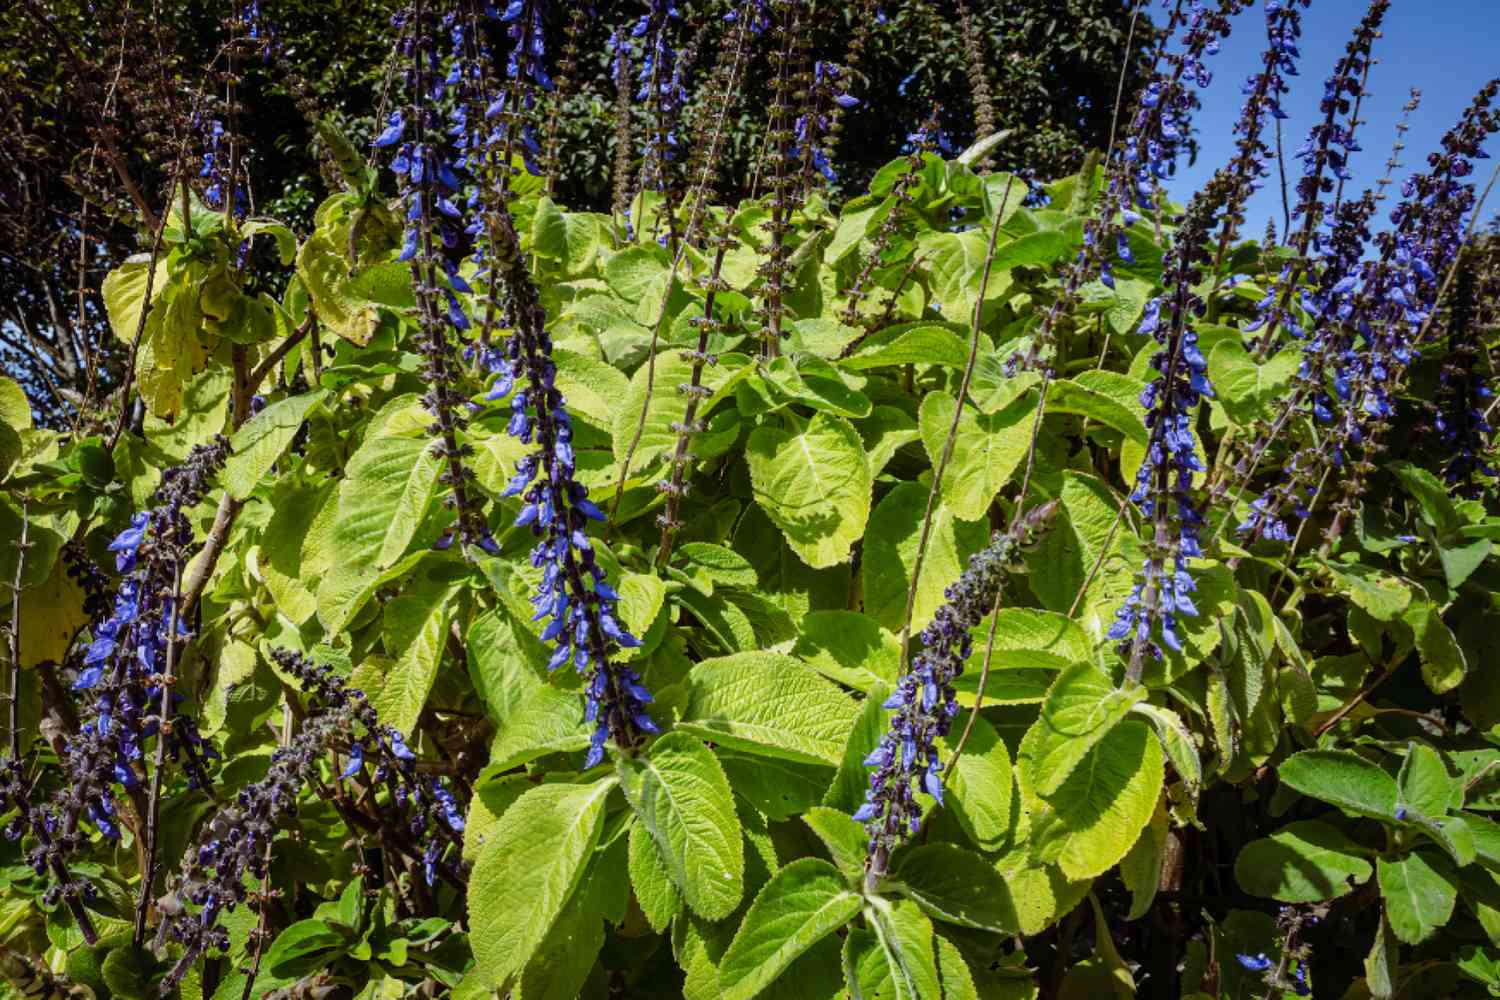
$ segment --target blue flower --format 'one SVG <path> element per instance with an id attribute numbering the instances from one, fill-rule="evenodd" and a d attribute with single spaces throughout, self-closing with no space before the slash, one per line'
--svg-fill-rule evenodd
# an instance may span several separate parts
<path id="1" fill-rule="evenodd" d="M 150 517 L 149 512 L 142 511 L 134 515 L 130 522 L 130 526 L 119 534 L 108 546 L 108 550 L 116 553 L 116 565 L 119 572 L 130 572 L 134 567 L 138 551 L 145 538 Z"/>
<path id="2" fill-rule="evenodd" d="M 1274 963 L 1262 952 L 1255 955 L 1241 953 L 1235 955 L 1237 960 L 1246 970 L 1260 972 L 1270 969 Z"/>

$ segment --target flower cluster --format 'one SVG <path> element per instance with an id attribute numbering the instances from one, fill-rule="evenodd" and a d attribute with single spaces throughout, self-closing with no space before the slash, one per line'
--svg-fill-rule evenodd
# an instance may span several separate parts
<path id="1" fill-rule="evenodd" d="M 919 788 L 943 804 L 943 768 L 937 741 L 948 733 L 959 708 L 954 684 L 972 650 L 971 631 L 989 614 L 1016 554 L 1047 526 L 1059 507 L 1051 500 L 1018 517 L 1009 531 L 996 533 L 987 547 L 971 557 L 963 575 L 945 590 L 946 601 L 919 635 L 923 648 L 883 705 L 894 712 L 887 731 L 863 763 L 872 771 L 866 801 L 852 817 L 870 831 L 866 869 L 867 884 L 872 892 L 887 870 L 891 853 L 900 842 L 920 828 L 921 808 L 914 795 Z"/>
<path id="2" fill-rule="evenodd" d="M 1188 559 L 1201 555 L 1200 533 L 1204 518 L 1194 493 L 1194 475 L 1205 470 L 1199 459 L 1193 425 L 1201 399 L 1214 395 L 1192 323 L 1202 314 L 1205 304 L 1193 288 L 1201 281 L 1207 239 L 1214 205 L 1223 194 L 1214 187 L 1227 181 L 1222 171 L 1193 201 L 1163 260 L 1168 293 L 1148 304 L 1140 331 L 1153 335 L 1160 347 L 1149 363 L 1158 374 L 1143 391 L 1140 401 L 1147 412 L 1148 445 L 1130 498 L 1153 525 L 1141 574 L 1130 595 L 1118 610 L 1107 636 L 1121 642 L 1122 653 L 1128 657 L 1130 677 L 1138 680 L 1146 657 L 1159 658 L 1162 654 L 1154 639 L 1158 636 L 1172 651 L 1182 648 L 1176 630 L 1177 616 L 1198 614 L 1191 596 L 1197 588 L 1188 570 Z"/>
<path id="3" fill-rule="evenodd" d="M 1295 158 L 1302 162 L 1302 175 L 1296 183 L 1297 200 L 1290 217 L 1300 221 L 1295 233 L 1288 233 L 1295 256 L 1283 265 L 1277 277 L 1257 307 L 1257 317 L 1245 330 L 1259 333 L 1257 353 L 1262 358 L 1276 349 L 1276 331 L 1282 329 L 1295 338 L 1303 335 L 1290 306 L 1299 281 L 1309 263 L 1308 254 L 1320 249 L 1319 232 L 1328 210 L 1322 199 L 1335 190 L 1335 178 L 1340 185 L 1351 176 L 1348 168 L 1349 156 L 1359 149 L 1355 136 L 1358 123 L 1357 106 L 1363 95 L 1364 79 L 1371 62 L 1371 52 L 1391 0 L 1373 0 L 1330 76 L 1325 81 L 1320 107 L 1321 119 L 1312 126 L 1304 143 L 1295 151 Z"/>
<path id="4" fill-rule="evenodd" d="M 677 53 L 671 46 L 670 25 L 682 16 L 673 0 L 649 0 L 647 11 L 640 16 L 631 31 L 631 38 L 643 39 L 643 54 L 636 76 L 638 87 L 634 99 L 645 103 L 653 115 L 653 125 L 645 143 L 642 166 L 641 188 L 670 196 L 674 193 L 673 166 L 679 155 L 678 122 L 687 98 Z"/>
<path id="5" fill-rule="evenodd" d="M 399 146 L 390 166 L 400 179 L 407 227 L 399 260 L 410 263 L 427 387 L 422 402 L 435 421 L 429 429 L 446 464 L 440 481 L 449 488 L 448 504 L 455 510 L 456 524 L 438 545 L 446 548 L 456 537 L 463 545 L 498 551 L 471 493 L 473 474 L 462 461 L 472 450 L 458 439 L 466 424 L 464 409 L 467 398 L 457 389 L 457 367 L 449 332 L 460 336 L 471 324 L 456 295 L 473 292 L 457 266 L 463 215 L 458 205 L 465 162 L 445 140 L 436 104 L 450 86 L 474 83 L 466 72 L 465 41 L 468 26 L 454 18 L 437 19 L 417 5 L 396 13 L 392 22 L 402 33 L 397 51 L 409 60 L 404 76 L 410 103 L 390 116 L 387 128 L 373 141 L 376 147 Z M 444 26 L 460 52 L 447 75 L 440 74 L 441 56 L 434 40 Z M 469 143 L 465 103 L 461 100 L 450 132 Z"/>
<path id="6" fill-rule="evenodd" d="M 229 933 L 220 923 L 221 915 L 252 899 L 246 878 L 265 879 L 276 834 L 298 814 L 298 799 L 307 785 L 319 782 L 319 766 L 333 750 L 345 751 L 348 761 L 338 779 L 367 783 L 387 791 L 389 800 L 366 811 L 345 799 L 335 799 L 355 819 L 378 832 L 388 850 L 420 866 L 429 886 L 439 874 L 455 884 L 462 884 L 461 870 L 453 860 L 462 851 L 463 809 L 443 781 L 418 773 L 416 757 L 397 730 L 381 723 L 361 691 L 350 689 L 333 671 L 289 650 L 277 649 L 272 654 L 279 667 L 301 684 L 310 702 L 299 732 L 274 752 L 266 777 L 243 788 L 204 825 L 198 843 L 187 851 L 175 890 L 157 901 L 162 917 L 157 939 L 172 938 L 184 947 L 184 955 L 164 981 L 170 988 L 207 949 L 227 950 Z"/>
<path id="7" fill-rule="evenodd" d="M 540 297 L 527 269 L 511 219 L 503 206 L 491 231 L 497 238 L 490 255 L 508 291 L 506 324 L 514 331 L 502 345 L 482 349 L 479 360 L 496 377 L 486 398 L 493 401 L 510 396 L 508 434 L 537 449 L 521 459 L 502 496 L 520 498 L 523 505 L 515 524 L 529 529 L 537 540 L 529 559 L 543 574 L 533 601 L 535 620 L 550 619 L 541 636 L 556 647 L 548 666 L 553 670 L 570 663 L 585 678 L 586 718 L 595 725 L 586 765 L 593 766 L 602 760 L 607 740 L 624 750 L 637 746 L 644 734 L 660 731 L 645 709 L 652 699 L 635 670 L 609 659 L 614 648 L 641 645 L 615 617 L 618 595 L 608 583 L 586 530 L 588 522 L 606 519 L 577 478 L 572 419 L 556 383 L 557 373 Z"/>
<path id="8" fill-rule="evenodd" d="M 206 761 L 219 755 L 200 735 L 191 718 L 178 716 L 168 725 L 150 708 L 163 705 L 163 675 L 169 655 L 168 643 L 180 643 L 190 635 L 178 604 L 177 579 L 192 543 L 192 529 L 183 511 L 201 501 L 229 453 L 228 439 L 221 437 L 193 449 L 183 464 L 164 471 L 152 510 L 139 512 L 108 547 L 116 554 L 116 567 L 123 575 L 107 617 L 92 626 L 92 639 L 72 688 L 92 693 L 91 716 L 68 742 L 64 760 L 74 782 L 82 812 L 107 837 L 119 836 L 110 783 L 132 791 L 140 786 L 146 740 L 164 736 L 170 759 L 183 761 L 191 787 L 207 787 Z M 165 707 L 167 712 L 184 698 L 168 688 Z"/>
<path id="9" fill-rule="evenodd" d="M 1448 346 L 1441 362 L 1437 398 L 1428 405 L 1439 454 L 1446 455 L 1441 467 L 1444 479 L 1468 496 L 1477 493 L 1476 474 L 1495 475 L 1495 469 L 1489 462 L 1493 429 L 1487 416 L 1494 397 L 1487 365 L 1481 363 L 1486 356 L 1484 339 L 1493 326 L 1496 304 L 1500 297 L 1500 265 L 1492 238 L 1483 246 L 1465 252 L 1460 262 L 1447 312 Z"/>
<path id="10" fill-rule="evenodd" d="M 1232 18 L 1248 6 L 1248 0 L 1222 0 L 1211 10 L 1200 0 L 1189 0 L 1185 14 L 1175 8 L 1167 27 L 1168 33 L 1181 26 L 1180 50 L 1164 53 L 1163 62 L 1140 93 L 1123 148 L 1118 169 L 1110 181 L 1108 199 L 1112 209 L 1121 211 L 1128 226 L 1139 212 L 1154 209 L 1161 182 L 1171 175 L 1190 136 L 1190 117 L 1200 102 L 1193 88 L 1206 89 L 1213 80 L 1205 59 L 1218 51 L 1221 40 L 1229 35 Z"/>

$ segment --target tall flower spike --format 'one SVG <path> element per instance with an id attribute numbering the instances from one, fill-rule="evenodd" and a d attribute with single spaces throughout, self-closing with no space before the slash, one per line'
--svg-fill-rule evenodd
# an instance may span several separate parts
<path id="1" fill-rule="evenodd" d="M 922 809 L 914 794 L 922 790 L 943 804 L 943 766 L 937 741 L 948 734 L 958 709 L 954 680 L 960 675 L 971 652 L 971 632 L 989 613 L 1017 553 L 1047 528 L 1058 509 L 1057 501 L 1049 501 L 1016 518 L 1011 530 L 994 534 L 988 546 L 970 558 L 966 571 L 945 591 L 946 602 L 919 636 L 923 647 L 884 705 L 893 712 L 887 732 L 864 762 L 871 772 L 866 800 L 853 816 L 870 834 L 865 868 L 867 891 L 874 892 L 887 871 L 892 852 L 920 827 Z"/>
<path id="2" fill-rule="evenodd" d="M 636 101 L 644 103 L 651 117 L 651 128 L 644 145 L 639 188 L 661 194 L 663 202 L 654 222 L 658 228 L 664 219 L 669 231 L 656 237 L 674 252 L 678 240 L 676 206 L 680 194 L 677 175 L 680 151 L 677 133 L 681 112 L 687 101 L 677 54 L 671 43 L 672 23 L 682 18 L 673 0 L 648 0 L 648 10 L 639 17 L 632 31 L 632 37 L 642 40 L 642 56 L 637 75 Z"/>
<path id="3" fill-rule="evenodd" d="M 442 55 L 436 41 L 445 22 L 450 36 L 466 27 L 462 22 L 439 18 L 419 0 L 392 18 L 403 35 L 397 50 L 410 61 L 404 74 L 409 102 L 390 117 L 387 129 L 373 142 L 378 147 L 398 147 L 390 167 L 400 180 L 407 224 L 399 260 L 410 263 L 426 387 L 422 403 L 435 420 L 429 429 L 446 464 L 440 481 L 449 488 L 448 504 L 455 510 L 456 524 L 438 545 L 445 548 L 456 536 L 464 546 L 474 546 L 493 553 L 498 551 L 471 493 L 473 474 L 462 461 L 472 450 L 458 439 L 468 422 L 464 413 L 466 398 L 456 387 L 457 368 L 451 336 L 461 336 L 471 324 L 456 296 L 473 292 L 458 270 L 459 235 L 463 228 L 463 214 L 457 204 L 462 189 L 461 162 L 444 137 L 436 104 L 452 83 L 466 82 L 461 35 L 459 59 L 452 62 L 452 74 L 441 74 Z M 462 140 L 467 133 L 466 119 L 453 125 Z"/>
<path id="4" fill-rule="evenodd" d="M 780 355 L 780 340 L 788 334 L 784 328 L 786 283 L 792 250 L 786 236 L 794 229 L 791 219 L 801 188 L 798 175 L 792 171 L 796 134 L 794 100 L 805 85 L 806 70 L 801 66 L 805 56 L 805 0 L 773 0 L 771 18 L 779 44 L 773 53 L 772 93 L 763 152 L 757 167 L 757 182 L 761 172 L 770 171 L 767 181 L 769 218 L 760 226 L 768 233 L 766 256 L 757 273 L 764 279 L 757 313 L 762 323 L 760 356 L 766 360 Z"/>
<path id="5" fill-rule="evenodd" d="M 388 853 L 420 869 L 429 886 L 440 876 L 455 887 L 464 884 L 461 856 L 464 821 L 460 805 L 443 781 L 419 773 L 416 757 L 397 730 L 381 723 L 362 692 L 350 688 L 330 670 L 286 649 L 274 649 L 271 657 L 308 694 L 308 710 L 299 732 L 273 754 L 270 768 L 264 779 L 246 786 L 204 824 L 197 843 L 186 851 L 175 888 L 156 902 L 163 917 L 158 929 L 158 944 L 169 937 L 184 947 L 182 956 L 163 981 L 164 996 L 206 951 L 228 949 L 229 933 L 221 924 L 222 915 L 253 899 L 246 880 L 266 878 L 272 841 L 298 815 L 298 799 L 308 784 L 320 784 L 319 766 L 335 748 L 350 760 L 337 781 L 355 780 L 383 788 L 390 796 L 378 809 L 335 795 L 334 802 L 342 809 L 358 811 L 364 826 L 378 829 Z"/>
<path id="6" fill-rule="evenodd" d="M 1371 61 L 1371 52 L 1391 0 L 1373 0 L 1326 83 L 1319 107 L 1322 116 L 1294 155 L 1302 164 L 1302 175 L 1296 183 L 1297 200 L 1290 217 L 1298 223 L 1286 234 L 1294 255 L 1284 265 L 1257 308 L 1257 318 L 1244 330 L 1256 333 L 1255 356 L 1262 359 L 1277 349 L 1277 331 L 1283 330 L 1296 339 L 1304 334 L 1292 311 L 1294 296 L 1310 262 L 1309 255 L 1319 249 L 1318 235 L 1329 209 L 1323 199 L 1335 190 L 1335 179 L 1340 183 L 1352 176 L 1348 169 L 1349 157 L 1359 149 L 1355 136 L 1358 123 L 1358 104 L 1363 95 L 1363 80 Z"/>
<path id="7" fill-rule="evenodd" d="M 1353 386 L 1353 405 L 1346 409 L 1337 436 L 1362 448 L 1363 455 L 1340 481 L 1340 495 L 1323 541 L 1326 548 L 1332 545 L 1355 512 L 1394 409 L 1394 399 L 1435 308 L 1444 277 L 1456 261 L 1468 231 L 1477 197 L 1472 181 L 1473 160 L 1489 158 L 1482 145 L 1500 128 L 1500 112 L 1492 107 L 1500 88 L 1499 78 L 1482 87 L 1457 125 L 1442 137 L 1441 149 L 1428 155 L 1429 171 L 1412 176 L 1403 186 L 1403 199 L 1391 214 L 1392 230 L 1376 236 L 1381 258 L 1365 262 L 1363 287 L 1354 306 L 1352 319 L 1361 335 L 1365 349 L 1342 373 Z"/>
<path id="8" fill-rule="evenodd" d="M 1188 560 L 1201 555 L 1200 532 L 1204 517 L 1194 494 L 1194 474 L 1202 472 L 1193 425 L 1201 400 L 1214 394 L 1193 325 L 1204 311 L 1204 302 L 1194 289 L 1202 279 L 1202 266 L 1210 259 L 1206 245 L 1216 209 L 1231 188 L 1231 180 L 1221 171 L 1193 200 L 1162 261 L 1167 294 L 1147 304 L 1140 332 L 1151 334 L 1161 347 L 1149 362 L 1158 375 L 1143 391 L 1140 402 L 1147 412 L 1148 443 L 1131 498 L 1152 525 L 1143 566 L 1134 589 L 1119 610 L 1107 636 L 1121 643 L 1121 653 L 1128 659 L 1128 677 L 1138 681 L 1147 658 L 1161 658 L 1158 639 L 1173 651 L 1182 648 L 1176 629 L 1179 616 L 1198 614 L 1191 595 L 1197 590 L 1188 568 Z"/>
<path id="9" fill-rule="evenodd" d="M 683 526 L 679 518 L 681 502 L 687 491 L 686 472 L 691 459 L 690 446 L 692 438 L 706 429 L 697 416 L 701 401 L 711 393 L 703 384 L 704 368 L 717 364 L 717 357 L 708 351 L 711 335 L 724 329 L 727 324 L 715 318 L 716 295 L 733 287 L 721 275 L 725 252 L 736 244 L 732 238 L 720 233 L 705 240 L 715 250 L 711 271 L 699 282 L 705 291 L 703 315 L 691 321 L 699 329 L 696 349 L 681 356 L 691 364 L 690 382 L 678 386 L 678 390 L 687 400 L 682 420 L 671 427 L 678 437 L 672 457 L 670 475 L 657 486 L 666 496 L 665 509 L 658 519 L 662 532 L 657 562 L 664 566 L 669 558 L 675 535 Z"/>
<path id="10" fill-rule="evenodd" d="M 613 185 L 613 213 L 622 219 L 626 241 L 634 241 L 630 209 L 633 192 L 633 177 L 631 166 L 633 156 L 632 123 L 632 90 L 630 80 L 630 48 L 624 28 L 618 28 L 611 37 L 610 48 L 612 55 L 612 77 L 616 92 L 615 107 Z"/>
<path id="11" fill-rule="evenodd" d="M 530 562 L 542 572 L 542 583 L 532 599 L 536 620 L 549 619 L 541 638 L 556 645 L 549 670 L 571 663 L 585 679 L 586 718 L 596 725 L 585 764 L 591 768 L 602 760 L 608 740 L 626 752 L 638 746 L 645 734 L 660 731 L 646 711 L 652 699 L 635 670 L 610 659 L 615 649 L 641 645 L 616 618 L 617 593 L 609 586 L 585 529 L 589 521 L 606 519 L 576 476 L 572 421 L 557 383 L 544 310 L 520 249 L 520 243 L 507 209 L 500 205 L 492 230 L 491 258 L 508 292 L 506 324 L 513 332 L 503 345 L 486 349 L 481 360 L 496 377 L 487 397 L 494 401 L 509 397 L 509 434 L 537 449 L 517 462 L 516 473 L 502 495 L 522 498 L 523 507 L 515 525 L 528 528 L 537 539 Z"/>
<path id="12" fill-rule="evenodd" d="M 1083 246 L 1065 270 L 1061 285 L 1027 345 L 1008 359 L 1007 368 L 1012 371 L 1038 370 L 1048 365 L 1055 350 L 1058 326 L 1073 312 L 1085 285 L 1095 278 L 1112 290 L 1115 283 L 1111 262 L 1115 257 L 1127 264 L 1134 260 L 1125 232 L 1157 204 L 1161 180 L 1170 174 L 1189 132 L 1191 111 L 1196 107 L 1197 97 L 1187 84 L 1205 87 L 1212 79 L 1203 60 L 1218 49 L 1219 41 L 1229 33 L 1230 20 L 1249 0 L 1221 0 L 1215 11 L 1209 12 L 1200 0 L 1174 0 L 1148 82 L 1137 95 L 1125 135 L 1117 148 L 1110 151 L 1105 168 L 1105 186 L 1095 210 L 1083 223 Z M 1167 52 L 1167 44 L 1179 29 L 1183 32 L 1180 52 Z"/>
<path id="13" fill-rule="evenodd" d="M 1479 493 L 1476 475 L 1495 476 L 1491 463 L 1493 429 L 1487 416 L 1494 399 L 1489 369 L 1486 344 L 1496 325 L 1497 304 L 1500 300 L 1500 253 L 1492 237 L 1471 244 L 1461 259 L 1447 309 L 1447 347 L 1440 366 L 1437 398 L 1427 405 L 1437 446 L 1431 452 L 1440 457 L 1442 478 L 1462 495 L 1473 497 Z"/>

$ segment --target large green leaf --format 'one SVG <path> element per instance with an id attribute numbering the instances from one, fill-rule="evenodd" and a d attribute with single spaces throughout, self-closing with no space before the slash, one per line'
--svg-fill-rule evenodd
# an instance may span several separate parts
<path id="1" fill-rule="evenodd" d="M 1332 825 L 1316 820 L 1294 822 L 1268 837 L 1252 841 L 1242 849 L 1235 862 L 1235 879 L 1245 892 L 1290 903 L 1316 902 L 1344 895 L 1369 878 L 1373 870 L 1362 849 Z"/>
<path id="2" fill-rule="evenodd" d="M 1380 858 L 1377 862 L 1377 873 L 1381 894 L 1385 901 L 1387 918 L 1397 938 L 1408 944 L 1419 944 L 1447 923 L 1452 914 L 1457 892 L 1455 881 L 1446 866 L 1419 852 L 1412 852 L 1399 859 Z"/>
<path id="3" fill-rule="evenodd" d="M 944 472 L 941 494 L 945 505 L 959 520 L 974 521 L 983 518 L 994 498 L 1017 470 L 1028 449 L 1035 410 L 1035 401 L 1028 393 L 994 414 L 984 414 L 966 406 L 960 418 L 951 458 Z M 942 391 L 934 391 L 924 397 L 919 412 L 919 428 L 929 459 L 936 468 L 948 437 L 957 403 L 952 396 Z"/>
<path id="4" fill-rule="evenodd" d="M 792 654 L 803 660 L 824 676 L 866 693 L 877 684 L 894 685 L 899 667 L 900 648 L 896 637 L 871 618 L 855 611 L 816 611 L 803 618 Z"/>
<path id="5" fill-rule="evenodd" d="M 963 754 L 949 758 L 945 766 L 945 800 L 971 840 L 983 850 L 997 850 L 1010 835 L 1013 791 L 1013 780 L 1010 756 L 1004 741 L 988 721 L 981 717 L 974 720 Z M 943 740 L 950 752 L 956 747 L 959 736 L 970 723 L 965 713 L 955 720 L 953 731 Z"/>
<path id="6" fill-rule="evenodd" d="M 332 559 L 318 587 L 319 617 L 328 633 L 340 631 L 369 596 L 369 589 L 381 571 L 394 565 L 411 543 L 436 495 L 443 460 L 431 442 L 420 438 L 382 437 L 366 441 L 350 460 L 339 493 L 337 520 L 331 535 Z"/>
<path id="7" fill-rule="evenodd" d="M 317 390 L 285 398 L 270 405 L 238 429 L 231 439 L 233 453 L 224 466 L 223 481 L 232 497 L 243 500 L 252 493 L 283 454 L 300 427 L 308 411 L 327 396 L 327 390 Z"/>
<path id="8" fill-rule="evenodd" d="M 1121 690 L 1095 666 L 1085 663 L 1072 666 L 1059 675 L 1049 691 L 1040 715 L 1023 738 L 1018 754 L 1018 762 L 1037 793 L 1045 797 L 1055 792 L 1072 773 L 1074 769 L 1147 692 L 1140 685 Z"/>
<path id="9" fill-rule="evenodd" d="M 681 897 L 651 836 L 643 824 L 635 822 L 630 829 L 628 847 L 628 860 L 630 880 L 639 906 L 653 929 L 659 932 L 666 928 L 681 909 Z"/>
<path id="10" fill-rule="evenodd" d="M 874 899 L 865 910 L 866 918 L 876 932 L 891 975 L 896 997 L 902 1000 L 942 1000 L 945 996 L 943 978 L 938 968 L 938 957 L 934 942 L 937 938 L 929 919 L 916 904 L 910 901 Z"/>
<path id="11" fill-rule="evenodd" d="M 865 612 L 895 634 L 901 630 L 928 494 L 926 485 L 904 481 L 891 490 L 875 508 L 865 537 L 862 567 Z M 944 590 L 962 573 L 970 556 L 985 545 L 989 534 L 984 524 L 959 522 L 941 500 L 934 509 L 927 550 L 922 565 L 912 617 L 913 632 L 922 629 L 945 601 Z"/>
<path id="12" fill-rule="evenodd" d="M 451 589 L 443 586 L 428 586 L 413 589 L 394 598 L 385 605 L 383 621 L 384 645 L 394 661 L 379 690 L 372 695 L 371 702 L 383 722 L 409 737 L 420 715 L 437 674 L 448 635 Z"/>
<path id="13" fill-rule="evenodd" d="M 1001 934 L 1018 934 L 1018 918 L 1006 884 L 992 865 L 977 854 L 951 844 L 929 844 L 913 848 L 903 854 L 892 876 L 895 889 L 913 900 L 933 919 Z"/>
<path id="14" fill-rule="evenodd" d="M 586 981 L 605 942 L 604 924 L 599 916 L 580 907 L 570 907 L 561 914 L 524 970 L 514 995 L 519 1000 L 576 1000 Z"/>
<path id="15" fill-rule="evenodd" d="M 1294 755 L 1281 764 L 1278 771 L 1281 782 L 1293 790 L 1336 806 L 1352 815 L 1394 821 L 1398 794 L 1396 780 L 1380 767 L 1349 751 L 1337 750 L 1309 750 Z"/>
<path id="16" fill-rule="evenodd" d="M 761 992 L 802 953 L 849 921 L 860 910 L 860 897 L 849 889 L 845 877 L 832 865 L 818 858 L 804 858 L 781 869 L 758 894 L 718 966 L 722 1000 L 749 1000 Z"/>
<path id="17" fill-rule="evenodd" d="M 623 788 L 643 827 L 650 833 L 673 881 L 689 906 L 701 916 L 714 921 L 726 917 L 736 908 L 744 892 L 743 839 L 728 780 L 713 753 L 698 740 L 682 732 L 672 732 L 657 740 L 644 757 L 621 757 L 618 763 Z"/>
<path id="18" fill-rule="evenodd" d="M 863 442 L 856 430 L 843 418 L 819 412 L 799 435 L 773 427 L 759 427 L 749 438 L 746 455 L 756 500 L 782 532 L 795 552 L 810 566 L 818 569 L 848 561 L 850 546 L 864 535 L 870 513 L 872 481 Z"/>
<path id="19" fill-rule="evenodd" d="M 545 784 L 529 790 L 504 812 L 479 849 L 468 887 L 469 923 L 479 931 L 471 940 L 478 969 L 488 987 L 501 990 L 535 955 L 570 898 L 600 835 L 605 800 L 616 783 L 611 779 L 588 785 Z"/>
<path id="20" fill-rule="evenodd" d="M 151 270 L 151 255 L 138 254 L 129 258 L 106 276 L 102 283 L 101 291 L 112 330 L 119 339 L 128 343 L 135 338 L 140 325 L 141 313 L 146 304 L 146 283 Z M 155 264 L 155 274 L 151 281 L 151 302 L 158 300 L 164 290 L 167 264 L 164 258 Z"/>
<path id="21" fill-rule="evenodd" d="M 1057 862 L 1065 875 L 1076 880 L 1101 875 L 1125 856 L 1153 814 L 1161 790 L 1164 773 L 1163 755 L 1156 737 L 1146 722 L 1128 719 L 1118 724 L 1077 764 L 1055 793 L 1045 799 L 1052 809 L 1057 849 Z"/>
<path id="22" fill-rule="evenodd" d="M 703 661 L 693 668 L 690 678 L 690 702 L 679 726 L 703 738 L 731 748 L 809 763 L 839 763 L 858 705 L 797 659 L 769 652 L 747 652 Z"/>

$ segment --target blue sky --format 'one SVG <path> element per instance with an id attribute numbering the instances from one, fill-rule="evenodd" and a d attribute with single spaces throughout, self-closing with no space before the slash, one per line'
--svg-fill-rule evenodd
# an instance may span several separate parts
<path id="1" fill-rule="evenodd" d="M 1345 187 L 1357 194 L 1380 178 L 1395 137 L 1395 127 L 1413 86 L 1422 90 L 1422 102 L 1411 123 L 1397 180 L 1426 165 L 1424 161 L 1485 81 L 1500 73 L 1500 0 L 1393 0 L 1374 50 L 1376 60 L 1360 117 L 1365 120 L 1358 135 L 1363 150 L 1349 164 L 1354 177 Z M 1263 0 L 1236 20 L 1234 32 L 1209 64 L 1215 75 L 1195 120 L 1202 149 L 1195 165 L 1182 164 L 1168 187 L 1174 200 L 1184 202 L 1234 153 L 1232 127 L 1242 105 L 1241 87 L 1247 76 L 1257 71 L 1265 41 Z M 1300 162 L 1290 158 L 1317 119 L 1323 84 L 1368 5 L 1364 0 L 1315 0 L 1304 13 L 1298 77 L 1289 80 L 1291 91 L 1282 102 L 1289 119 L 1282 123 L 1289 186 L 1300 176 Z M 1268 219 L 1274 217 L 1280 232 L 1282 215 L 1280 184 L 1273 161 L 1269 178 L 1250 206 L 1245 236 L 1260 239 Z M 1492 199 L 1482 212 L 1487 219 L 1500 211 L 1500 200 Z M 1474 176 L 1481 190 L 1490 172 L 1482 164 Z M 1500 153 L 1500 142 L 1491 141 L 1488 152 Z"/>

